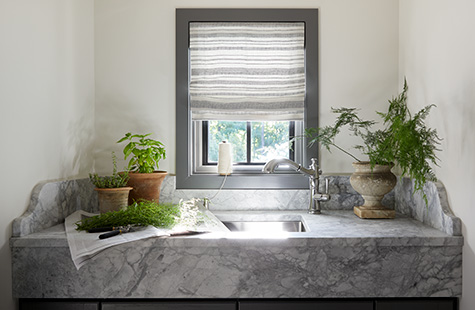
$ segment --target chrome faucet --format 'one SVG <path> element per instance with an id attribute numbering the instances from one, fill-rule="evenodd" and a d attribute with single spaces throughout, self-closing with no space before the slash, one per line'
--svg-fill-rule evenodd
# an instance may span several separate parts
<path id="1" fill-rule="evenodd" d="M 326 177 L 325 182 L 325 193 L 318 193 L 319 183 L 319 177 L 322 172 L 319 168 L 317 162 L 317 158 L 312 158 L 310 167 L 308 169 L 288 159 L 284 158 L 277 158 L 269 161 L 265 164 L 262 171 L 268 173 L 273 173 L 277 167 L 281 164 L 286 164 L 294 168 L 296 171 L 309 176 L 310 198 L 308 213 L 315 214 L 321 214 L 320 202 L 324 202 L 330 200 L 331 196 L 329 194 L 329 181 Z"/>

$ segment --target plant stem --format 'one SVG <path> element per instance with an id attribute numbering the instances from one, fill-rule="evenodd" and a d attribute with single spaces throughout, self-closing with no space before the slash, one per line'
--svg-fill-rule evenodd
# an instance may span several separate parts
<path id="1" fill-rule="evenodd" d="M 341 151 L 350 156 L 354 159 L 359 162 L 361 162 L 361 160 L 360 160 L 356 157 L 347 151 L 343 149 L 337 145 L 333 143 L 330 145 L 332 145 Z"/>

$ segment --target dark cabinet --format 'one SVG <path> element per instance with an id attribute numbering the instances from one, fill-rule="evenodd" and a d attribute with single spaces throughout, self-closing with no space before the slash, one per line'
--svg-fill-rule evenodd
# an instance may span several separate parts
<path id="1" fill-rule="evenodd" d="M 63 300 L 30 300 L 20 299 L 19 306 L 20 310 L 100 310 L 100 302 L 94 301 L 85 301 Z"/>
<path id="2" fill-rule="evenodd" d="M 255 300 L 253 301 L 239 301 L 239 310 L 315 310 L 373 310 L 373 301 L 369 300 L 314 300 L 310 301 L 288 300 L 262 300 L 264 301 Z"/>
<path id="3" fill-rule="evenodd" d="M 237 310 L 237 301 L 186 301 L 180 300 L 182 301 L 129 301 L 107 302 L 102 302 L 102 310 Z"/>
<path id="4" fill-rule="evenodd" d="M 239 299 L 160 299 L 122 299 L 109 300 L 51 299 L 19 299 L 19 310 L 238 310 L 352 310 L 458 310 L 458 298 L 415 298 L 399 299 L 395 298 L 381 299 L 361 298 L 363 299 Z"/>
<path id="5" fill-rule="evenodd" d="M 402 309 L 407 310 L 457 310 L 457 306 L 456 299 L 432 299 L 416 300 L 412 299 L 408 300 L 395 299 L 393 300 L 375 300 L 375 306 L 376 304 L 375 310 L 398 310 Z"/>

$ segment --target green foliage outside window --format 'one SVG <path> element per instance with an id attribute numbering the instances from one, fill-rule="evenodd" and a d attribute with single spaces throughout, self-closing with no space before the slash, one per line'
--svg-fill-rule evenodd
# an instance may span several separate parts
<path id="1" fill-rule="evenodd" d="M 218 162 L 218 151 L 219 143 L 225 140 L 233 145 L 233 156 L 234 162 L 246 162 L 246 122 L 232 121 L 209 121 L 208 134 L 208 162 Z"/>
<path id="2" fill-rule="evenodd" d="M 251 162 L 265 162 L 270 159 L 277 157 L 289 157 L 289 121 L 252 121 L 251 124 Z M 218 162 L 218 151 L 219 143 L 225 140 L 233 145 L 233 153 L 234 162 L 247 162 L 247 122 L 243 121 L 208 121 L 208 162 Z"/>
<path id="3" fill-rule="evenodd" d="M 273 158 L 280 157 L 289 158 L 289 122 L 279 121 L 269 121 L 265 122 L 251 122 L 251 141 L 252 145 L 251 160 L 253 162 L 265 162 Z"/>

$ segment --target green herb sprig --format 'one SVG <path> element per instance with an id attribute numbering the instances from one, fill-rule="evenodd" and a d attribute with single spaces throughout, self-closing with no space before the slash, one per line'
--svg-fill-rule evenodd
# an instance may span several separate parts
<path id="1" fill-rule="evenodd" d="M 89 178 L 96 188 L 118 188 L 126 186 L 129 179 L 129 176 L 127 171 L 119 174 L 117 171 L 117 158 L 114 152 L 112 152 L 113 172 L 111 176 L 100 176 L 96 173 L 92 174 L 92 173 L 89 174 Z"/>
<path id="2" fill-rule="evenodd" d="M 140 201 L 134 203 L 123 210 L 104 213 L 99 215 L 84 219 L 76 223 L 76 230 L 88 230 L 93 228 L 106 227 L 127 226 L 125 225 L 146 226 L 151 225 L 157 227 L 164 228 L 168 228 L 172 227 L 180 216 L 180 210 L 177 205 L 169 204 L 159 204 L 149 201 Z"/>

